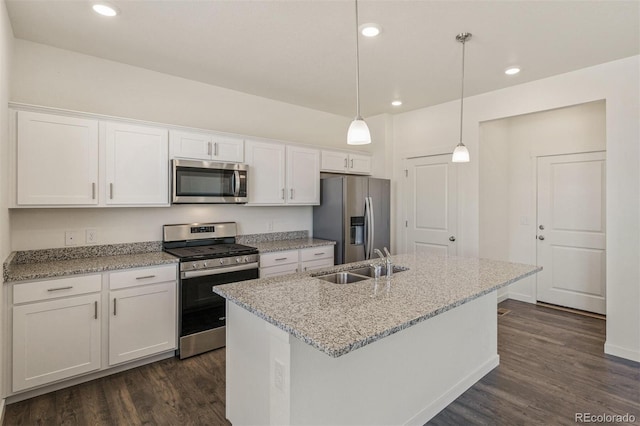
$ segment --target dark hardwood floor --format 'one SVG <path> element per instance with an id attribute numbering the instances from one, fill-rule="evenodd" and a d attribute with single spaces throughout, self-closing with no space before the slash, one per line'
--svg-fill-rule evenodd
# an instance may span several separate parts
<path id="1" fill-rule="evenodd" d="M 575 413 L 635 415 L 635 424 L 640 424 L 640 364 L 603 354 L 605 321 L 514 301 L 505 301 L 499 305 L 511 312 L 498 318 L 498 338 L 500 365 L 430 421 L 428 425 L 575 425 Z M 185 360 L 170 359 L 6 406 L 4 425 L 229 425 L 224 417 L 225 391 L 224 380 L 225 350 L 218 350 Z"/>

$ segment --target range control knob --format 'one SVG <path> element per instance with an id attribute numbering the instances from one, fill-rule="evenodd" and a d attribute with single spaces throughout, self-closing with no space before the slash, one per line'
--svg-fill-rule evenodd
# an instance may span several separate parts
<path id="1" fill-rule="evenodd" d="M 192 269 L 197 269 L 198 267 L 197 263 L 193 263 L 192 265 Z"/>
<path id="2" fill-rule="evenodd" d="M 224 259 L 220 259 L 219 262 L 221 265 L 224 264 Z"/>
<path id="3" fill-rule="evenodd" d="M 236 260 L 236 263 L 240 263 L 242 259 L 238 257 L 239 258 L 234 259 Z"/>
<path id="4" fill-rule="evenodd" d="M 205 262 L 203 262 L 203 267 L 207 267 L 207 263 Z"/>
<path id="5" fill-rule="evenodd" d="M 249 257 L 247 256 L 244 257 L 244 262 L 247 263 L 249 262 Z"/>

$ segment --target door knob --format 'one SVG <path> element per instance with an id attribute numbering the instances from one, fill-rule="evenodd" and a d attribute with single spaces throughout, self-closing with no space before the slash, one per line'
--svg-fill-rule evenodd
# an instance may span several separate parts
<path id="1" fill-rule="evenodd" d="M 544 230 L 544 228 L 545 230 L 544 225 L 539 225 L 539 229 L 542 230 Z"/>
<path id="2" fill-rule="evenodd" d="M 537 237 L 539 238 L 538 239 L 542 241 L 543 240 L 546 238 L 542 235 L 541 235 Z"/>
<path id="3" fill-rule="evenodd" d="M 450 236 L 449 239 L 449 241 L 454 242 L 456 240 L 455 236 Z"/>

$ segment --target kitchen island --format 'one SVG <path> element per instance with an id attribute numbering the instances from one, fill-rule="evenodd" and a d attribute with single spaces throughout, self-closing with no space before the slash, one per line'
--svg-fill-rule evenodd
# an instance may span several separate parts
<path id="1" fill-rule="evenodd" d="M 389 282 L 385 277 L 346 284 L 330 283 L 310 274 L 297 274 L 218 286 L 213 290 L 227 299 L 227 418 L 234 424 L 423 424 L 498 364 L 497 337 L 496 290 L 540 270 L 535 266 L 481 259 L 436 256 L 425 254 L 393 255 L 393 264 L 409 270 L 395 273 Z M 329 272 L 352 269 L 372 262 L 368 261 L 332 267 Z"/>

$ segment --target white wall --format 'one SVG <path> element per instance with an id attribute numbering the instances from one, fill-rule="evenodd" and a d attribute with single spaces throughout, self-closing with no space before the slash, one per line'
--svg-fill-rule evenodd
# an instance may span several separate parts
<path id="1" fill-rule="evenodd" d="M 11 101 L 193 127 L 343 149 L 374 150 L 376 144 L 385 145 L 385 116 L 374 120 L 374 126 L 382 130 L 374 132 L 374 145 L 362 147 L 346 147 L 346 132 L 351 119 L 176 77 L 65 50 L 16 39 L 11 86 Z M 110 243 L 161 240 L 161 224 L 232 220 L 239 222 L 241 233 L 304 230 L 312 230 L 312 207 L 279 207 L 261 208 L 225 205 L 221 206 L 174 206 L 170 208 L 116 209 L 81 209 L 11 210 L 12 250 L 60 247 L 64 245 L 64 230 L 99 228 L 99 243 Z M 380 172 L 384 171 L 385 163 L 373 159 Z"/>
<path id="2" fill-rule="evenodd" d="M 465 102 L 464 142 L 469 148 L 472 161 L 459 167 L 459 238 L 461 255 L 476 256 L 479 252 L 479 161 L 473 160 L 479 158 L 480 123 L 487 121 L 548 110 L 600 100 L 606 100 L 607 192 L 607 341 L 606 352 L 640 361 L 640 270 L 635 266 L 640 252 L 640 171 L 640 100 L 640 56 L 636 56 L 468 98 Z M 407 153 L 426 152 L 446 143 L 453 148 L 457 141 L 459 100 L 395 116 L 393 125 L 396 154 L 394 158 L 395 169 L 399 170 Z"/>
<path id="3" fill-rule="evenodd" d="M 480 211 L 479 232 L 479 255 L 500 260 L 536 264 L 536 258 L 536 156 L 553 155 L 602 150 L 606 149 L 605 101 L 598 101 L 574 106 L 481 123 L 479 146 L 479 207 Z M 521 280 L 508 288 L 509 297 L 529 302 L 536 302 L 536 280 L 534 276 Z"/>

